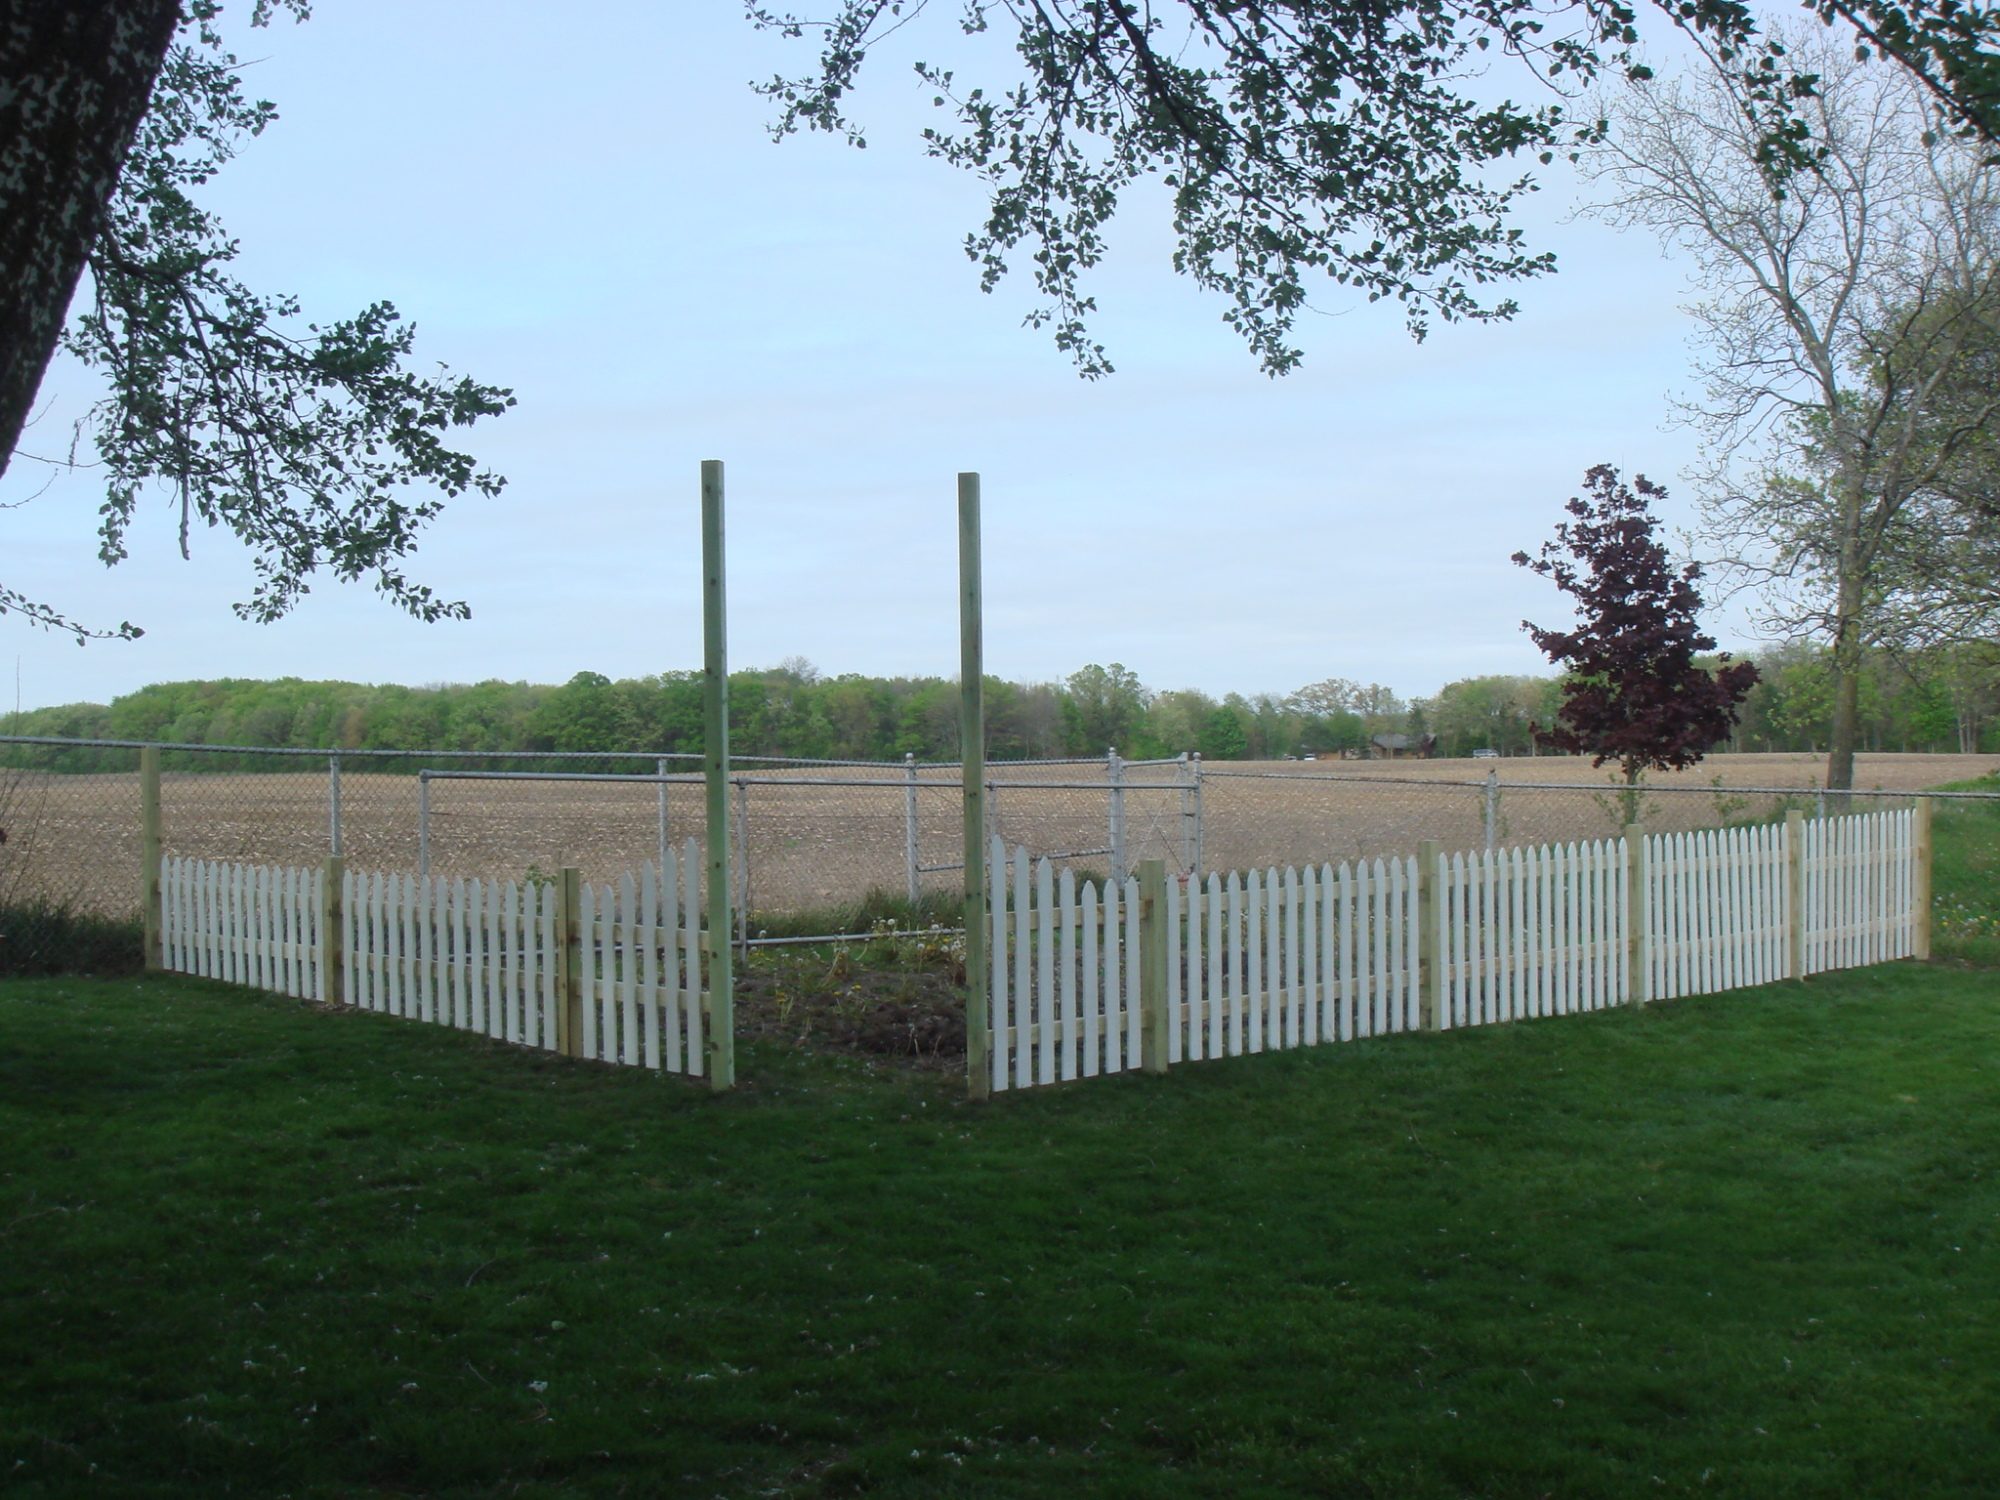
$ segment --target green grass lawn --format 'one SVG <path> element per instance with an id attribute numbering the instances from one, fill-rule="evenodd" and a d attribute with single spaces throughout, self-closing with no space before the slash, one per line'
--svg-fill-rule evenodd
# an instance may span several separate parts
<path id="1" fill-rule="evenodd" d="M 1909 964 L 1626 1012 L 1250 1058 L 964 1105 L 957 1080 L 752 1044 L 737 1095 L 557 1060 L 398 1020 L 315 1009 L 186 979 L 38 980 L 0 985 L 0 1485 L 7 1494 L 1380 1495 L 1983 1495 L 2000 1470 L 2000 974 Z"/>

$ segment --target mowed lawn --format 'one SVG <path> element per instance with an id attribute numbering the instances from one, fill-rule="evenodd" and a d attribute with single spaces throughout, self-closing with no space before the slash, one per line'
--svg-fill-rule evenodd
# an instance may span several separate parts
<path id="1" fill-rule="evenodd" d="M 174 979 L 0 985 L 0 1489 L 9 1494 L 1250 1495 L 1912 1495 L 1992 1493 L 2000 1461 L 2000 973 L 1904 964 L 1694 1002 L 1217 1063 L 965 1105 L 953 1080 L 764 1047 L 747 1048 L 737 1095 L 542 1057 L 448 1032 Z"/>

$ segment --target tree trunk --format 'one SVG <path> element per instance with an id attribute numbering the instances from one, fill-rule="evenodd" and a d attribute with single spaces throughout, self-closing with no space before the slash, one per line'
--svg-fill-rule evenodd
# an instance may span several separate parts
<path id="1" fill-rule="evenodd" d="M 1859 580 L 1843 580 L 1840 586 L 1832 661 L 1832 713 L 1825 787 L 1831 791 L 1846 791 L 1853 787 L 1854 763 L 1860 730 L 1858 704 L 1862 670 L 1861 591 Z"/>
<path id="2" fill-rule="evenodd" d="M 179 0 L 94 0 L 90 3 L 59 3 L 55 0 L 0 0 L 0 475 L 4 473 L 23 431 L 130 146 L 179 22 Z"/>

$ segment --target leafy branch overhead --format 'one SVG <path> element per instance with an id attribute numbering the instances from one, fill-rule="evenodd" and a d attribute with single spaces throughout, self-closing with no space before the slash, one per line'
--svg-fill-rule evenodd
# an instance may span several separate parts
<path id="1" fill-rule="evenodd" d="M 1025 321 L 1049 329 L 1086 377 L 1113 368 L 1087 327 L 1095 307 L 1083 279 L 1106 255 L 1106 230 L 1127 189 L 1154 176 L 1171 195 L 1175 269 L 1227 300 L 1226 319 L 1272 376 L 1289 372 L 1302 358 L 1294 330 L 1312 276 L 1400 306 L 1418 339 L 1437 321 L 1507 319 L 1516 305 L 1485 288 L 1551 272 L 1554 257 L 1528 249 L 1506 213 L 1533 182 L 1494 168 L 1522 156 L 1545 164 L 1598 138 L 1601 122 L 1569 118 L 1562 94 L 1609 69 L 1638 77 L 1639 8 L 1619 0 L 1414 0 L 1392 7 L 1357 0 L 962 0 L 958 26 L 972 47 L 989 29 L 1011 29 L 1018 69 L 1001 87 L 961 80 L 957 68 L 918 59 L 915 72 L 955 123 L 923 132 L 928 153 L 977 176 L 991 188 L 987 219 L 964 244 L 989 292 L 1025 251 L 1040 301 Z M 1894 58 L 1923 79 L 1955 126 L 2000 137 L 2000 14 L 1953 0 L 1898 5 L 1872 0 L 1815 0 L 1807 9 L 1853 27 L 1859 46 Z M 929 10 L 929 0 L 839 0 L 831 20 L 812 21 L 747 0 L 752 23 L 795 39 L 815 31 L 821 47 L 816 69 L 759 86 L 777 107 L 773 136 L 818 129 L 867 143 L 846 105 L 868 55 Z M 1812 90 L 1738 0 L 1659 0 L 1657 15 L 1745 77 L 1776 164 L 1805 164 L 1813 142 L 1791 105 Z M 1489 59 L 1510 58 L 1550 100 L 1527 107 L 1477 98 L 1472 84 Z"/>
<path id="2" fill-rule="evenodd" d="M 1576 629 L 1561 632 L 1522 622 L 1540 651 L 1566 672 L 1554 726 L 1534 728 L 1538 741 L 1561 752 L 1592 755 L 1594 766 L 1617 760 L 1629 787 L 1648 769 L 1684 769 L 1728 737 L 1737 720 L 1738 705 L 1759 679 L 1756 666 L 1721 655 L 1712 671 L 1698 659 L 1718 644 L 1700 629 L 1699 563 L 1672 568 L 1649 505 L 1667 492 L 1640 474 L 1628 488 L 1614 467 L 1598 464 L 1585 475 L 1586 498 L 1573 497 L 1564 507 L 1570 516 L 1534 558 L 1520 551 L 1512 561 L 1549 580 L 1572 601 L 1580 619 Z"/>
<path id="3" fill-rule="evenodd" d="M 147 492 L 164 486 L 178 507 L 180 548 L 186 556 L 196 526 L 229 529 L 250 551 L 258 583 L 236 612 L 264 622 L 289 612 L 322 569 L 345 582 L 371 578 L 378 591 L 422 621 L 465 617 L 466 604 L 440 597 L 403 571 L 421 531 L 449 499 L 474 491 L 493 497 L 505 481 L 453 446 L 452 432 L 514 405 L 511 392 L 439 369 L 432 375 L 409 368 L 415 331 L 386 300 L 332 322 L 304 322 L 296 298 L 253 290 L 231 272 L 239 246 L 192 196 L 277 115 L 273 104 L 245 96 L 237 63 L 217 30 L 215 0 L 192 0 L 164 60 L 87 256 L 87 278 L 60 344 L 81 363 L 102 372 L 111 389 L 80 422 L 69 462 L 86 449 L 107 476 L 98 552 L 107 565 L 125 558 L 128 531 Z M 1 590 L 0 606 L 82 638 L 95 632 Z M 250 19 L 261 26 L 279 5 L 304 19 L 306 0 L 259 0 Z"/>

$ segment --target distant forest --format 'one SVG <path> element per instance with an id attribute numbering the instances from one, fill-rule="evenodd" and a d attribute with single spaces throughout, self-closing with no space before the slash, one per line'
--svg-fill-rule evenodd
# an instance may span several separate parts
<path id="1" fill-rule="evenodd" d="M 155 684 L 102 705 L 75 704 L 4 716 L 10 734 L 352 750 L 700 752 L 702 743 L 701 676 L 689 671 L 620 680 L 582 671 L 558 687 L 504 682 L 416 687 L 299 680 L 222 680 Z M 1381 685 L 1333 677 L 1285 695 L 1154 691 L 1117 663 L 1082 667 L 1060 683 L 987 682 L 988 756 L 998 759 L 1101 755 L 1113 745 L 1128 759 L 1167 757 L 1189 750 L 1218 761 L 1364 752 L 1378 734 L 1437 735 L 1436 753 L 1455 757 L 1488 748 L 1508 756 L 1532 753 L 1532 723 L 1549 723 L 1560 697 L 1556 678 L 1479 676 L 1447 684 L 1431 697 L 1405 700 Z M 732 750 L 736 755 L 869 760 L 949 760 L 958 755 L 958 690 L 952 679 L 824 676 L 803 659 L 772 668 L 731 675 Z M 1993 652 L 1961 647 L 1910 658 L 1876 660 L 1864 686 L 1864 750 L 1969 751 L 2000 749 L 2000 675 Z M 1824 652 L 1788 646 L 1755 657 L 1763 678 L 1746 703 L 1732 749 L 1811 751 L 1823 748 L 1830 708 Z"/>

